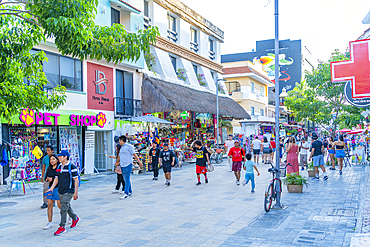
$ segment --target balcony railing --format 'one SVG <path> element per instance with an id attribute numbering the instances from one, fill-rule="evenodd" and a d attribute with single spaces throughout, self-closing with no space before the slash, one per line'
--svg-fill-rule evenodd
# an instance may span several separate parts
<path id="1" fill-rule="evenodd" d="M 190 49 L 195 52 L 198 52 L 198 44 L 194 42 L 190 41 Z"/>
<path id="2" fill-rule="evenodd" d="M 128 117 L 142 116 L 141 107 L 141 100 L 138 100 L 120 97 L 116 97 L 114 98 L 115 106 L 115 117 L 121 118 Z"/>
<path id="3" fill-rule="evenodd" d="M 151 19 L 149 17 L 145 16 L 144 17 L 144 28 L 146 29 L 150 27 L 151 25 Z"/>
<path id="4" fill-rule="evenodd" d="M 215 52 L 211 51 L 209 51 L 209 58 L 212 60 L 216 59 L 215 58 Z"/>
<path id="5" fill-rule="evenodd" d="M 168 33 L 167 38 L 171 41 L 176 42 L 178 40 L 177 37 L 178 33 L 172 30 L 168 29 L 167 32 Z"/>

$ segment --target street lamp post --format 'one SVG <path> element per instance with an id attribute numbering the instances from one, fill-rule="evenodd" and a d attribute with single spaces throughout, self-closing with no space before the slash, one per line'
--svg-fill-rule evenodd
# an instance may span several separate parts
<path id="1" fill-rule="evenodd" d="M 216 92 L 216 129 L 217 127 L 216 132 L 216 136 L 217 148 L 219 148 L 219 95 L 218 97 L 219 93 L 219 81 L 226 81 L 226 79 L 217 79 Z"/>

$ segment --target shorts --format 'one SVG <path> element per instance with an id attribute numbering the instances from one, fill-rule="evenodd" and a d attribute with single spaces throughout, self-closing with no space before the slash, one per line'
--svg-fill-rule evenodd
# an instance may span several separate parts
<path id="1" fill-rule="evenodd" d="M 270 148 L 263 148 L 263 154 L 270 154 L 271 152 Z"/>
<path id="2" fill-rule="evenodd" d="M 232 171 L 241 171 L 242 162 L 240 161 L 233 161 L 232 167 Z"/>
<path id="3" fill-rule="evenodd" d="M 58 191 L 58 187 L 56 188 L 54 188 L 52 193 L 46 197 L 48 198 L 47 199 L 56 201 L 59 200 L 60 200 Z"/>
<path id="4" fill-rule="evenodd" d="M 273 147 L 272 152 L 275 152 L 276 150 L 276 148 L 274 148 Z"/>
<path id="5" fill-rule="evenodd" d="M 313 161 L 313 166 L 317 167 L 321 165 L 325 165 L 324 160 L 324 159 L 323 155 L 320 155 L 312 157 Z"/>
<path id="6" fill-rule="evenodd" d="M 260 149 L 253 149 L 253 154 L 255 155 L 259 155 L 260 153 Z"/>
<path id="7" fill-rule="evenodd" d="M 205 166 L 200 166 L 196 165 L 196 173 L 199 174 L 205 174 L 207 171 L 207 167 Z"/>
<path id="8" fill-rule="evenodd" d="M 345 157 L 345 153 L 344 150 L 336 150 L 336 151 L 335 157 L 338 158 L 344 158 Z"/>
<path id="9" fill-rule="evenodd" d="M 163 166 L 163 169 L 164 173 L 170 173 L 171 172 L 171 168 L 173 167 L 169 166 Z"/>
<path id="10" fill-rule="evenodd" d="M 329 154 L 335 154 L 335 150 L 330 149 L 328 150 Z"/>

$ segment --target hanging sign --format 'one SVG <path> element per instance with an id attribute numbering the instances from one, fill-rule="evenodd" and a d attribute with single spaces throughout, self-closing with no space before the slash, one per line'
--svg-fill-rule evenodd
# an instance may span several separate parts
<path id="1" fill-rule="evenodd" d="M 370 46 L 370 40 L 359 40 L 350 42 L 350 60 L 344 61 L 331 62 L 331 78 L 332 82 L 343 82 L 347 81 L 344 91 L 346 97 L 349 102 L 353 105 L 359 107 L 365 107 L 369 106 L 370 102 L 370 58 L 369 54 Z"/>

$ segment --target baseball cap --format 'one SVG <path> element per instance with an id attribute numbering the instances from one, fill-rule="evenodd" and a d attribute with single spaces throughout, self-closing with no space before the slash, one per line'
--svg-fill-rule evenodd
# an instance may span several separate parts
<path id="1" fill-rule="evenodd" d="M 163 146 L 169 146 L 168 143 L 164 143 Z"/>
<path id="2" fill-rule="evenodd" d="M 314 133 L 313 131 L 312 135 L 312 139 L 318 139 L 318 137 L 315 131 Z"/>
<path id="3" fill-rule="evenodd" d="M 239 140 L 235 140 L 234 143 L 236 143 L 236 142 L 240 143 L 240 141 Z"/>
<path id="4" fill-rule="evenodd" d="M 61 152 L 57 155 L 60 156 L 65 156 L 70 157 L 70 155 L 68 151 L 66 150 L 61 150 Z"/>

